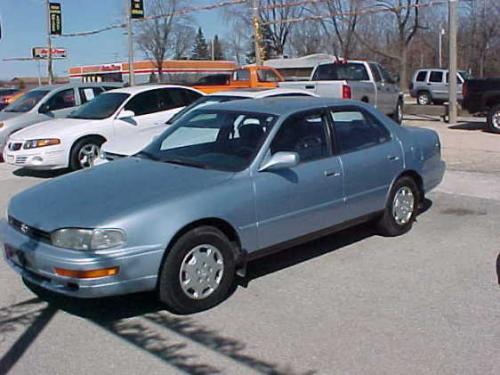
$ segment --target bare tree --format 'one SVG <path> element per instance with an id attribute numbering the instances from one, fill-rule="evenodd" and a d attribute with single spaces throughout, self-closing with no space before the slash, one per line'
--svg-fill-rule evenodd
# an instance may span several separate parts
<path id="1" fill-rule="evenodd" d="M 293 5 L 297 0 L 261 0 L 259 6 L 260 17 L 263 23 L 267 25 L 269 41 L 268 42 L 272 49 L 274 55 L 278 57 L 283 56 L 287 42 L 294 24 L 284 21 L 298 17 L 302 14 L 303 8 Z"/>
<path id="2" fill-rule="evenodd" d="M 287 50 L 294 56 L 303 56 L 318 53 L 333 53 L 332 45 L 329 41 L 329 36 L 319 22 L 315 21 L 306 21 L 293 28 L 290 34 Z"/>
<path id="3" fill-rule="evenodd" d="M 156 16 L 165 16 L 156 18 L 152 20 L 142 21 L 139 26 L 139 32 L 136 39 L 139 46 L 148 59 L 152 61 L 157 71 L 158 79 L 161 83 L 163 76 L 163 62 L 167 56 L 179 57 L 185 53 L 187 41 L 185 35 L 182 34 L 186 32 L 186 17 L 172 14 L 182 5 L 182 0 L 152 0 L 150 4 L 150 9 L 147 13 Z"/>
<path id="4" fill-rule="evenodd" d="M 397 61 L 402 88 L 406 88 L 408 84 L 408 49 L 418 30 L 422 28 L 420 21 L 420 12 L 419 5 L 423 2 L 420 0 L 374 0 L 371 5 L 375 8 L 379 8 L 382 12 L 366 18 L 370 18 L 371 24 L 370 32 L 361 33 L 355 32 L 357 38 L 365 48 L 385 58 Z M 377 44 L 369 37 L 373 34 L 385 35 L 385 42 Z"/>

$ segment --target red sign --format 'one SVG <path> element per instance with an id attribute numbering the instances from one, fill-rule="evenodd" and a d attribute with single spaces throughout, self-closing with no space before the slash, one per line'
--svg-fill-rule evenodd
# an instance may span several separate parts
<path id="1" fill-rule="evenodd" d="M 36 47 L 32 49 L 32 55 L 34 59 L 47 59 L 49 55 L 49 49 L 45 47 Z M 67 50 L 64 48 L 52 48 L 52 58 L 55 59 L 65 59 L 67 56 Z"/>

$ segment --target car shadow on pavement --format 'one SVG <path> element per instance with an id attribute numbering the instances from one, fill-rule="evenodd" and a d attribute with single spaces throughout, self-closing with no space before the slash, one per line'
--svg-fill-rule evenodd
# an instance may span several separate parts
<path id="1" fill-rule="evenodd" d="M 32 170 L 24 168 L 22 168 L 14 171 L 13 172 L 14 175 L 20 177 L 31 177 L 44 179 L 48 179 L 61 176 L 70 172 L 68 169 L 48 170 L 47 171 L 43 170 Z"/>
<path id="2" fill-rule="evenodd" d="M 253 280 L 278 271 L 335 251 L 344 247 L 363 240 L 372 236 L 379 235 L 373 223 L 369 222 L 349 228 L 301 245 L 290 248 L 251 262 L 247 266 L 246 276 L 240 279 L 240 286 L 245 287 Z M 432 201 L 426 198 L 419 210 L 419 216 L 423 214 L 430 209 L 432 205 Z"/>
<path id="3" fill-rule="evenodd" d="M 466 123 L 461 123 L 456 125 L 452 125 L 448 127 L 449 129 L 460 130 L 478 131 L 482 131 L 487 132 L 487 129 L 486 122 L 464 122 Z"/>
<path id="4" fill-rule="evenodd" d="M 181 371 L 189 374 L 204 375 L 225 373 L 224 369 L 217 367 L 217 362 L 210 364 L 198 362 L 199 355 L 196 346 L 200 346 L 204 349 L 230 360 L 239 366 L 260 374 L 292 375 L 299 374 L 289 367 L 262 360 L 245 353 L 247 345 L 237 339 L 225 336 L 197 321 L 195 316 L 191 317 L 174 315 L 164 310 L 164 306 L 157 300 L 154 293 L 140 293 L 124 296 L 86 300 L 75 299 L 59 296 L 31 285 L 27 285 L 53 308 L 84 318 L 110 333 L 120 338 L 131 345 L 150 354 Z M 315 374 L 313 370 L 301 374 Z"/>

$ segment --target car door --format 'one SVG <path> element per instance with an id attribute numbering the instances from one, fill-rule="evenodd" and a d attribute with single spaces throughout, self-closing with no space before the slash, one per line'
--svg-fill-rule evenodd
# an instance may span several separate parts
<path id="1" fill-rule="evenodd" d="M 273 139 L 267 152 L 267 158 L 280 151 L 297 152 L 301 160 L 299 164 L 293 168 L 276 171 L 267 171 L 255 172 L 254 181 L 259 247 L 264 248 L 318 231 L 334 225 L 342 221 L 344 214 L 342 171 L 339 157 L 332 154 L 331 139 L 325 111 L 314 111 L 294 115 L 285 120 Z"/>
<path id="2" fill-rule="evenodd" d="M 388 106 L 387 103 L 387 95 L 385 85 L 383 81 L 382 76 L 378 68 L 377 64 L 373 63 L 369 63 L 370 68 L 377 92 L 376 99 L 375 107 L 383 113 L 387 113 Z"/>
<path id="3" fill-rule="evenodd" d="M 383 83 L 383 101 L 385 110 L 384 111 L 385 114 L 391 114 L 395 111 L 397 104 L 399 100 L 400 93 L 400 89 L 399 85 L 396 81 L 391 75 L 384 67 L 379 64 L 376 64 L 381 74 Z"/>
<path id="4" fill-rule="evenodd" d="M 75 89 L 73 88 L 63 90 L 59 91 L 48 97 L 44 103 L 40 106 L 39 113 L 41 117 L 47 120 L 54 118 L 62 118 L 68 115 L 77 107 L 79 103 L 76 96 Z"/>
<path id="5" fill-rule="evenodd" d="M 346 197 L 346 211 L 349 219 L 357 218 L 383 209 L 390 186 L 395 177 L 403 171 L 403 153 L 399 142 L 377 118 L 366 110 L 355 106 L 331 109 L 330 113 L 333 123 L 335 145 L 343 167 L 344 192 Z"/>
<path id="6" fill-rule="evenodd" d="M 433 100 L 446 100 L 448 97 L 448 88 L 445 82 L 445 76 L 443 71 L 432 70 L 429 76 L 428 85 L 430 88 L 431 95 Z"/>
<path id="7" fill-rule="evenodd" d="M 119 115 L 114 121 L 115 134 L 119 136 L 126 136 L 136 134 L 139 132 L 158 126 L 162 125 L 161 108 L 162 110 L 161 97 L 158 93 L 162 90 L 156 89 L 138 93 L 130 99 L 124 106 L 123 110 L 134 112 L 134 116 L 129 118 L 119 118 Z"/>

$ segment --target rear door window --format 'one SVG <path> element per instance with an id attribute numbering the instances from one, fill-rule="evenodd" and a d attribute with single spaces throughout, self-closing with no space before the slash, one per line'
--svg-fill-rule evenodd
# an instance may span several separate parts
<path id="1" fill-rule="evenodd" d="M 153 113 L 158 112 L 162 110 L 160 106 L 159 99 L 158 90 L 152 90 L 146 92 L 140 93 L 131 99 L 125 106 L 125 110 L 130 110 L 134 112 L 136 116 L 139 116 Z"/>
<path id="2" fill-rule="evenodd" d="M 74 89 L 68 89 L 59 92 L 53 95 L 47 102 L 48 107 L 50 111 L 55 111 L 67 108 L 76 107 L 75 94 Z"/>
<path id="3" fill-rule="evenodd" d="M 361 150 L 387 142 L 391 139 L 389 131 L 377 120 L 372 116 L 362 111 L 355 109 L 348 109 L 344 110 L 335 110 L 331 111 L 331 117 L 333 121 L 335 143 L 338 153 L 342 154 Z"/>
<path id="4" fill-rule="evenodd" d="M 236 81 L 248 81 L 250 78 L 249 71 L 246 69 L 238 69 L 240 70 L 236 70 L 233 74 L 233 80 Z"/>
<path id="5" fill-rule="evenodd" d="M 87 88 L 79 88 L 79 92 L 81 101 L 81 104 L 84 104 L 93 99 L 97 96 L 101 94 L 103 91 L 103 89 L 99 87 L 91 87 Z"/>

